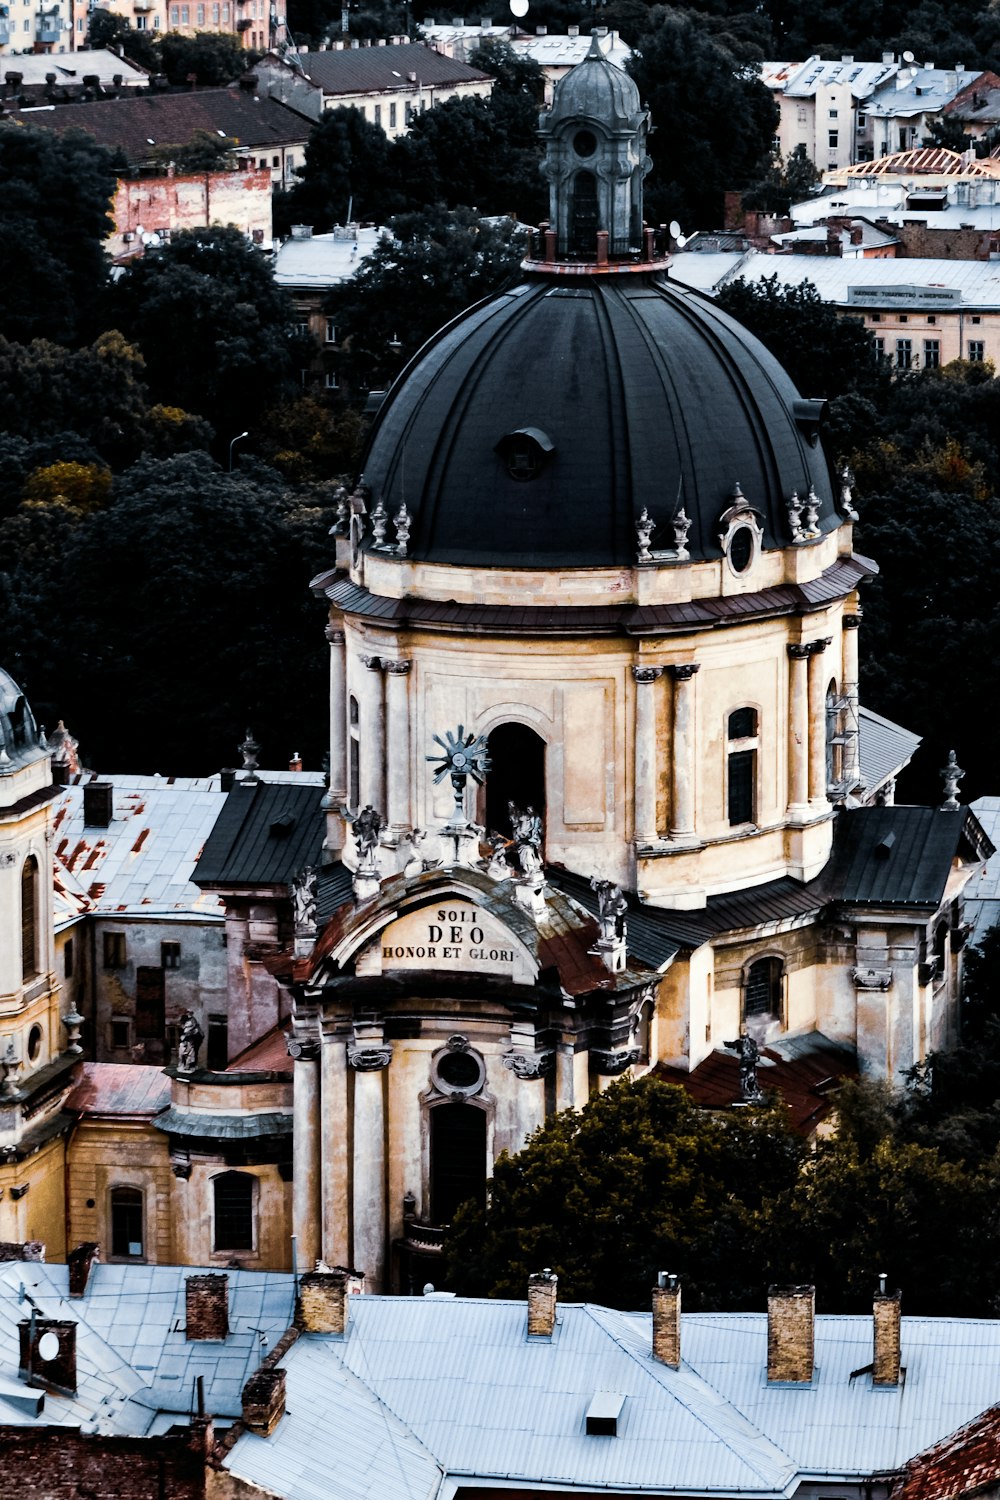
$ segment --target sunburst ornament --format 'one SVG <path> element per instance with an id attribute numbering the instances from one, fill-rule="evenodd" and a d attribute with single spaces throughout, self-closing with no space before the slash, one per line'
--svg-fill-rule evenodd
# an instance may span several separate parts
<path id="1" fill-rule="evenodd" d="M 433 739 L 442 749 L 427 756 L 426 760 L 435 764 L 434 785 L 440 784 L 446 776 L 450 777 L 455 797 L 455 818 L 464 821 L 464 796 L 466 781 L 470 778 L 480 785 L 484 784 L 491 767 L 486 736 L 466 733 L 464 725 L 459 724 L 456 734 L 447 730 L 444 738 L 434 734 Z"/>

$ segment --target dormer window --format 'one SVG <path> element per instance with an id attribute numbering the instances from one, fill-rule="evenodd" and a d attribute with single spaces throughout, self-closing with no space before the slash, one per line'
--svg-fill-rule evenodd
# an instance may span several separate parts
<path id="1" fill-rule="evenodd" d="M 554 451 L 554 445 L 545 433 L 539 428 L 528 427 L 511 432 L 499 440 L 495 449 L 505 463 L 510 477 L 523 482 L 536 478 Z"/>

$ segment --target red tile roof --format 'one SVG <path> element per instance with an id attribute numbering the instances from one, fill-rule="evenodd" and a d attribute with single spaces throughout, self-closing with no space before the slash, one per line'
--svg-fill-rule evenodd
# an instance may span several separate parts
<path id="1" fill-rule="evenodd" d="M 940 1442 L 913 1459 L 906 1465 L 890 1493 L 892 1500 L 950 1500 L 1000 1483 L 1000 1406 L 994 1406 Z"/>
<path id="2" fill-rule="evenodd" d="M 830 1043 L 817 1034 L 815 1045 L 794 1058 L 785 1058 L 777 1051 L 766 1047 L 762 1049 L 763 1064 L 758 1075 L 762 1088 L 779 1092 L 790 1112 L 794 1129 L 810 1135 L 832 1110 L 834 1088 L 844 1077 L 856 1076 L 857 1068 L 851 1065 L 844 1050 Z M 659 1062 L 652 1071 L 656 1077 L 682 1086 L 696 1103 L 705 1108 L 722 1109 L 732 1106 L 739 1098 L 739 1060 L 734 1052 L 715 1050 L 692 1073 Z"/>

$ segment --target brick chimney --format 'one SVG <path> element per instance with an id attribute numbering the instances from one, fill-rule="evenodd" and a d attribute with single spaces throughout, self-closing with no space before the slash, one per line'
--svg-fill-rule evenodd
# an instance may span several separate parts
<path id="1" fill-rule="evenodd" d="M 224 1274 L 208 1273 L 199 1275 L 185 1277 L 186 1312 L 186 1337 L 187 1341 L 224 1340 L 229 1333 L 228 1314 L 228 1276 Z"/>
<path id="2" fill-rule="evenodd" d="M 681 1328 L 680 1320 L 681 1302 L 681 1288 L 677 1275 L 659 1272 L 657 1285 L 652 1288 L 652 1354 L 653 1358 L 677 1370 L 681 1362 L 680 1344 Z"/>
<path id="3" fill-rule="evenodd" d="M 85 1242 L 76 1247 L 67 1257 L 68 1273 L 68 1289 L 70 1298 L 79 1298 L 85 1295 L 93 1268 L 100 1261 L 100 1245 L 95 1242 Z"/>
<path id="4" fill-rule="evenodd" d="M 899 1291 L 890 1292 L 886 1291 L 886 1277 L 883 1273 L 879 1279 L 879 1288 L 874 1297 L 873 1310 L 873 1385 L 881 1387 L 898 1386 L 900 1377 L 901 1295 Z"/>
<path id="5" fill-rule="evenodd" d="M 84 823 L 86 827 L 109 827 L 113 816 L 113 782 L 93 780 L 83 784 L 83 801 Z"/>
<path id="6" fill-rule="evenodd" d="M 540 1273 L 530 1275 L 528 1283 L 528 1337 L 551 1338 L 555 1326 L 557 1303 L 557 1275 L 547 1268 Z"/>
<path id="7" fill-rule="evenodd" d="M 37 1317 L 33 1320 L 26 1319 L 19 1322 L 19 1375 L 32 1387 L 53 1390 L 66 1395 L 75 1394 L 77 1387 L 76 1352 L 77 1324 L 71 1320 L 56 1320 Z"/>
<path id="8" fill-rule="evenodd" d="M 299 1300 L 297 1322 L 304 1332 L 345 1335 L 348 1323 L 348 1298 L 363 1291 L 365 1278 L 362 1273 L 343 1267 L 317 1269 L 302 1276 L 299 1282 Z"/>
<path id="9" fill-rule="evenodd" d="M 812 1381 L 814 1368 L 814 1331 L 815 1289 L 812 1285 L 811 1286 L 770 1287 L 768 1297 L 767 1379 L 770 1383 L 807 1384 Z"/>
<path id="10" fill-rule="evenodd" d="M 286 1403 L 286 1371 L 282 1368 L 259 1369 L 247 1382 L 242 1391 L 242 1420 L 248 1430 L 263 1437 L 269 1437 L 276 1429 L 285 1411 Z"/>

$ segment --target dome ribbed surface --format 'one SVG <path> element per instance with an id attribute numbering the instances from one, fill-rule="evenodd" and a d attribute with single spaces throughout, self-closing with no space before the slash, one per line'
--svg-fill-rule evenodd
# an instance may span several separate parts
<path id="1" fill-rule="evenodd" d="M 588 119 L 613 128 L 630 128 L 642 113 L 639 91 L 631 77 L 620 68 L 610 63 L 603 55 L 592 51 L 584 60 L 567 74 L 557 85 L 551 110 L 542 117 L 545 131 L 550 131 L 565 118 Z"/>
<path id="2" fill-rule="evenodd" d="M 819 525 L 825 533 L 838 525 L 825 458 L 799 429 L 791 406 L 799 394 L 781 367 L 756 339 L 706 299 L 651 276 L 621 276 L 532 279 L 467 311 L 424 346 L 393 385 L 375 421 L 364 462 L 364 480 L 392 516 L 404 502 L 413 516 L 410 557 L 472 566 L 567 567 L 629 565 L 637 559 L 635 520 L 645 506 L 656 523 L 653 548 L 673 547 L 671 519 L 681 504 L 692 522 L 688 545 L 692 559 L 719 558 L 719 521 L 738 481 L 749 504 L 760 513 L 765 550 L 790 546 L 786 503 L 793 489 L 803 497 L 813 485 L 821 503 Z M 553 445 L 534 479 L 512 478 L 502 447 L 505 435 L 539 429 Z"/>

